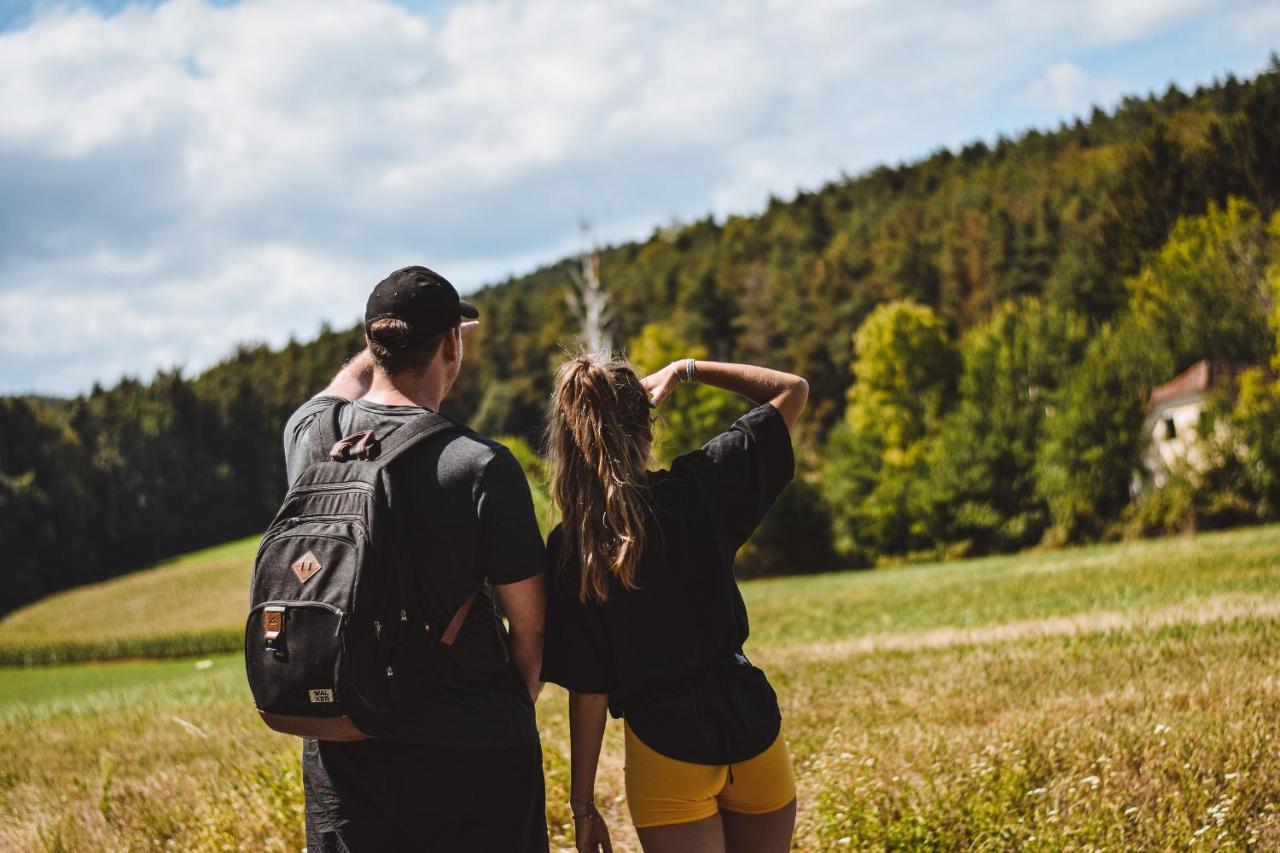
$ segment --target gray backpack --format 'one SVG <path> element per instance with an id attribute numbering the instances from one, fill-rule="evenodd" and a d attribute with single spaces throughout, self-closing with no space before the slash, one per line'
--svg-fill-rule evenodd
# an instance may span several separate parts
<path id="1" fill-rule="evenodd" d="M 397 730 L 442 672 L 444 658 L 481 590 L 472 591 L 444 625 L 429 622 L 417 585 L 426 555 L 410 553 L 394 485 L 394 462 L 403 453 L 426 442 L 466 430 L 441 414 L 427 413 L 381 432 L 367 430 L 339 438 L 338 403 L 312 422 L 312 461 L 288 492 L 281 509 L 264 536 L 255 561 L 245 639 L 246 669 L 255 704 L 267 725 L 280 732 L 325 740 L 360 740 Z"/>

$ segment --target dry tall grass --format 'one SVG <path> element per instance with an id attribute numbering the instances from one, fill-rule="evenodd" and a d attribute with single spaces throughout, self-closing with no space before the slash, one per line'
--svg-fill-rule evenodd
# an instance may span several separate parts
<path id="1" fill-rule="evenodd" d="M 802 799 L 796 849 L 1272 849 L 1280 847 L 1280 621 L 1280 528 L 959 565 L 747 584 L 756 632 L 747 652 L 769 671 L 781 697 Z M 0 848 L 17 850 L 296 849 L 303 843 L 297 743 L 266 731 L 250 708 L 237 656 L 198 670 L 193 663 L 155 664 L 163 673 L 145 679 L 146 666 L 113 665 L 19 672 L 18 688 L 0 687 Z M 564 694 L 552 688 L 540 702 L 553 846 L 569 847 L 567 732 Z M 621 739 L 614 723 L 603 756 L 600 793 L 619 850 L 637 850 L 622 800 Z"/>

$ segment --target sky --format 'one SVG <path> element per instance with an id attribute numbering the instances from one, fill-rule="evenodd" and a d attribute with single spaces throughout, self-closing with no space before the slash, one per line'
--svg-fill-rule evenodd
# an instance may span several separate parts
<path id="1" fill-rule="evenodd" d="M 761 210 L 771 195 L 785 198 L 840 176 L 1062 121 L 1175 82 L 1186 90 L 1227 74 L 1254 76 L 1280 46 L 1280 3 L 1269 0 L 977 0 L 961 4 L 931 0 L 735 0 L 731 3 L 568 0 L 420 2 L 380 0 L 99 0 L 91 2 L 0 1 L 0 393 L 73 394 L 177 365 L 191 375 L 228 354 L 237 342 L 281 343 L 358 320 L 371 285 L 396 268 L 421 262 L 443 273 L 465 293 L 601 243 L 646 238 L 658 225 Z"/>

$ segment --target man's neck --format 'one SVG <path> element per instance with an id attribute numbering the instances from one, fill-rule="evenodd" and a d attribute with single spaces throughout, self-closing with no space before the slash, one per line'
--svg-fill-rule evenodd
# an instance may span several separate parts
<path id="1" fill-rule="evenodd" d="M 362 399 L 371 403 L 393 406 L 416 406 L 438 411 L 445 392 L 444 384 L 434 371 L 418 376 L 403 374 L 394 378 L 388 376 L 380 370 L 375 370 L 369 390 Z"/>

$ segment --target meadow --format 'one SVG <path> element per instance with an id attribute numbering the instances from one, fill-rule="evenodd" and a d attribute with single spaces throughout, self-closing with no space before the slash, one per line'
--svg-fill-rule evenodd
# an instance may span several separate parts
<path id="1" fill-rule="evenodd" d="M 754 628 L 746 652 L 769 672 L 780 696 L 801 798 L 796 849 L 1273 849 L 1280 845 L 1280 525 L 1231 532 L 958 562 L 744 583 Z M 303 845 L 299 742 L 266 730 L 252 709 L 238 655 L 8 669 L 0 677 L 0 850 L 199 849 L 295 850 Z M 255 543 L 246 539 L 145 572 L 47 600 L 0 622 L 0 649 L 40 648 L 55 659 L 143 646 L 179 638 L 231 631 L 238 639 L 247 569 Z M 564 692 L 549 687 L 538 705 L 544 747 L 553 848 L 570 848 L 567 725 Z M 599 790 L 618 850 L 637 850 L 623 802 L 621 732 L 615 721 L 608 731 Z"/>
<path id="2" fill-rule="evenodd" d="M 192 553 L 155 567 L 54 594 L 0 618 L 0 666 L 22 666 L 119 659 L 164 658 L 236 651 L 243 645 L 243 618 L 248 608 L 248 586 L 259 538 L 255 536 Z"/>

